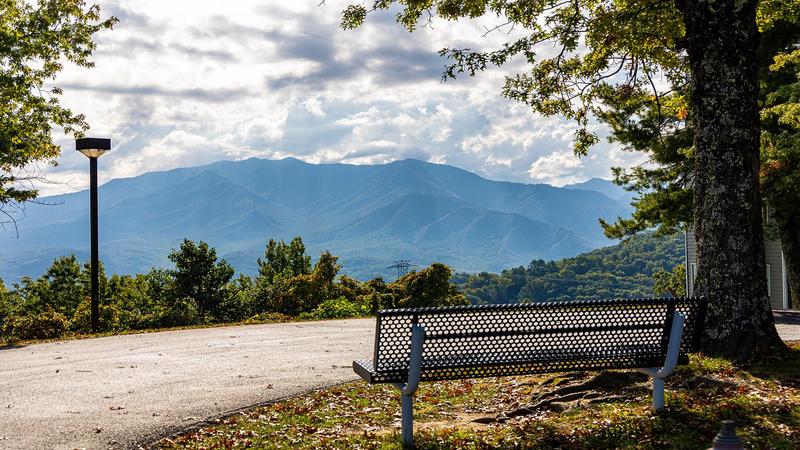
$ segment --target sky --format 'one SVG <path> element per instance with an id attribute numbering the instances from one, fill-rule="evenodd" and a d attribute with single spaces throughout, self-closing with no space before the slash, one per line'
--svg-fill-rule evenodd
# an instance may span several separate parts
<path id="1" fill-rule="evenodd" d="M 516 30 L 487 31 L 503 21 L 493 15 L 456 23 L 435 19 L 430 26 L 409 33 L 394 21 L 393 12 L 373 13 L 361 29 L 345 31 L 338 26 L 346 0 L 238 0 L 233 3 L 207 0 L 114 0 L 97 2 L 106 14 L 120 19 L 114 30 L 97 33 L 94 69 L 67 66 L 54 84 L 64 89 L 63 104 L 85 115 L 92 128 L 89 137 L 111 137 L 114 149 L 100 160 L 100 182 L 154 171 L 253 157 L 277 159 L 291 156 L 312 163 L 378 164 L 409 158 L 453 165 L 495 180 L 562 185 L 597 177 L 610 178 L 610 167 L 642 163 L 642 155 L 629 153 L 604 140 L 582 160 L 572 154 L 573 124 L 562 118 L 537 116 L 526 106 L 500 97 L 504 76 L 526 70 L 520 61 L 470 77 L 441 82 L 441 74 L 446 62 L 437 52 L 444 47 L 494 49 L 515 36 Z M 56 141 L 63 146 L 58 166 L 45 168 L 49 182 L 40 186 L 43 196 L 82 189 L 88 186 L 88 162 L 75 150 L 72 138 L 57 132 Z M 607 133 L 599 124 L 595 127 L 602 136 Z"/>

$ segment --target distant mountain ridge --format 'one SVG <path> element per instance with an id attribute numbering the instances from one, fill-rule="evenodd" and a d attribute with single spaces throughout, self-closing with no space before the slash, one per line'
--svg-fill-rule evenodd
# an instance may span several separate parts
<path id="1" fill-rule="evenodd" d="M 556 259 L 573 255 L 610 243 L 603 237 L 597 218 L 613 219 L 631 212 L 626 202 L 593 189 L 492 181 L 453 166 L 407 160 L 381 165 L 309 164 L 296 159 L 264 160 L 255 158 L 242 161 L 223 161 L 204 166 L 149 173 L 132 178 L 112 180 L 99 188 L 101 257 L 109 272 L 130 273 L 167 265 L 166 255 L 184 238 L 207 241 L 240 272 L 252 273 L 268 239 L 302 236 L 312 256 L 325 249 L 340 256 L 346 272 L 361 278 L 389 274 L 382 269 L 396 259 L 411 259 L 422 266 L 438 260 L 462 271 L 497 271 L 539 259 Z M 20 239 L 13 239 L 10 232 L 1 236 L 0 277 L 11 280 L 25 274 L 39 276 L 56 256 L 73 253 L 84 259 L 88 254 L 88 191 L 83 191 L 43 199 L 54 206 L 29 205 L 26 219 L 19 221 Z"/>
<path id="2" fill-rule="evenodd" d="M 633 200 L 636 194 L 625 189 L 609 180 L 598 178 L 592 178 L 586 181 L 563 186 L 564 188 L 586 190 L 599 192 L 609 197 L 624 202 L 627 206 Z"/>

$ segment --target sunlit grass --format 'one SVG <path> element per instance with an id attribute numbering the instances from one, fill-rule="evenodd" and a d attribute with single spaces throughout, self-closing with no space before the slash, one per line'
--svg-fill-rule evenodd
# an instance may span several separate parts
<path id="1" fill-rule="evenodd" d="M 748 448 L 800 449 L 800 341 L 792 345 L 792 354 L 785 359 L 741 369 L 722 359 L 693 356 L 689 365 L 681 368 L 668 380 L 667 408 L 658 415 L 651 410 L 649 395 L 642 395 L 632 400 L 577 406 L 565 412 L 542 411 L 522 417 L 485 425 L 473 421 L 480 417 L 489 417 L 524 406 L 533 393 L 550 390 L 561 381 L 551 376 L 535 376 L 422 383 L 415 404 L 416 442 L 419 449 L 617 448 L 640 449 L 657 448 L 708 449 L 722 419 L 734 419 Z M 399 449 L 399 397 L 395 387 L 355 382 L 301 396 L 236 415 L 160 443 L 161 448 L 229 449 L 242 448 L 287 449 L 292 448 Z"/>

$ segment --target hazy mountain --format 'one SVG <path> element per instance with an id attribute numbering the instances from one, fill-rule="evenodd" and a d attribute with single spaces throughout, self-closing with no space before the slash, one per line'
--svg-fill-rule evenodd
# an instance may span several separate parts
<path id="1" fill-rule="evenodd" d="M 151 173 L 131 178 L 113 180 L 100 187 L 100 217 L 101 257 L 110 272 L 131 273 L 167 264 L 166 255 L 184 238 L 208 241 L 241 272 L 252 273 L 268 239 L 273 237 L 287 240 L 296 235 L 303 237 L 313 257 L 325 248 L 340 256 L 347 272 L 360 277 L 390 274 L 384 270 L 395 259 L 409 259 L 422 266 L 438 260 L 463 271 L 498 270 L 530 262 L 532 258 L 555 259 L 574 255 L 607 244 L 596 219 L 611 219 L 630 212 L 625 202 L 594 189 L 570 188 L 492 181 L 455 167 L 408 160 L 373 167 L 336 164 L 314 165 L 293 159 L 228 161 L 203 166 Z M 24 274 L 39 276 L 56 256 L 73 253 L 85 259 L 88 254 L 88 193 L 84 191 L 42 199 L 50 205 L 29 205 L 24 219 L 19 221 L 19 240 L 9 231 L 0 236 L 0 276 L 10 281 Z"/>
<path id="2" fill-rule="evenodd" d="M 592 178 L 592 179 L 579 183 L 565 185 L 563 188 L 587 190 L 599 192 L 609 197 L 624 202 L 627 206 L 633 198 L 635 194 L 612 182 L 612 181 L 600 178 Z"/>

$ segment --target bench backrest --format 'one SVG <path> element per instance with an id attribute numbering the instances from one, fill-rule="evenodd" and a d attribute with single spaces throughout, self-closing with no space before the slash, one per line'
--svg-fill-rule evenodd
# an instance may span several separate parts
<path id="1" fill-rule="evenodd" d="M 425 328 L 426 335 L 423 353 L 422 381 L 476 377 L 615 368 L 659 367 L 664 361 L 674 312 L 682 313 L 686 319 L 679 360 L 684 363 L 688 360 L 687 353 L 697 350 L 705 314 L 706 299 L 698 298 L 635 299 L 582 301 L 385 310 L 378 313 L 375 345 L 373 362 L 378 382 L 401 382 L 407 378 L 412 325 L 419 324 Z"/>

